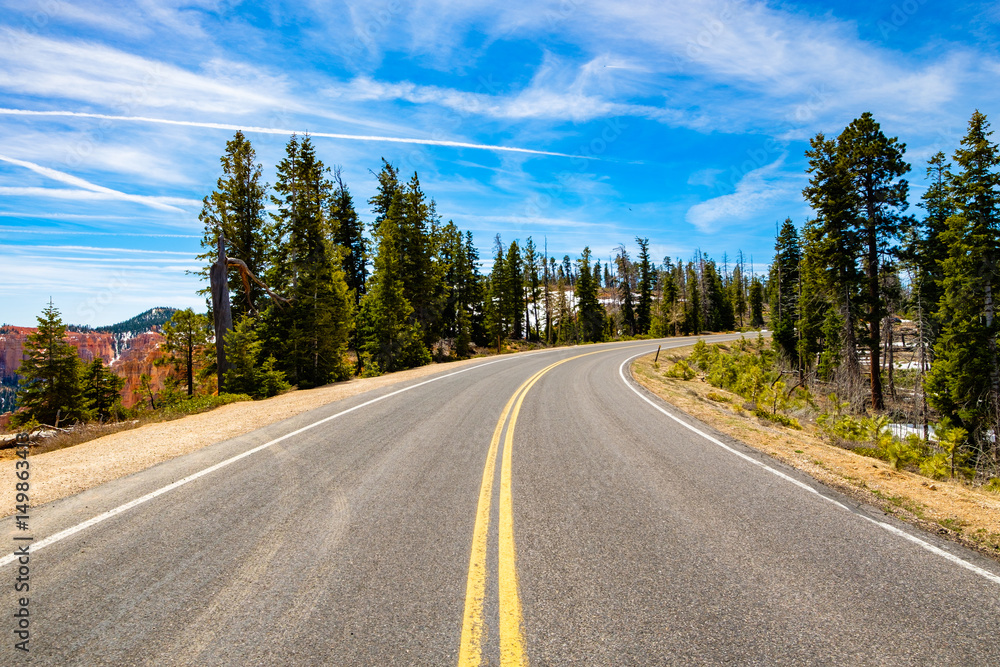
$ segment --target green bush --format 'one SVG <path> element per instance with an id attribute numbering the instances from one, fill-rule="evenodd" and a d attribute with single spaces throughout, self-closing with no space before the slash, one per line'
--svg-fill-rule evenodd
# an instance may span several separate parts
<path id="1" fill-rule="evenodd" d="M 920 462 L 919 468 L 921 474 L 936 480 L 941 480 L 950 477 L 950 462 L 947 454 L 943 452 L 938 452 L 926 458 Z"/>
<path id="2" fill-rule="evenodd" d="M 678 361 L 669 368 L 664 374 L 666 377 L 686 380 L 690 380 L 696 377 L 696 373 L 688 364 L 683 361 Z"/>
<path id="3" fill-rule="evenodd" d="M 706 397 L 710 400 L 717 402 L 724 403 L 729 403 L 731 402 L 730 398 L 717 392 L 708 392 Z"/>
<path id="4" fill-rule="evenodd" d="M 773 413 L 763 409 L 759 408 L 753 413 L 759 418 L 797 430 L 802 430 L 801 426 L 797 420 L 781 413 Z"/>
<path id="5" fill-rule="evenodd" d="M 219 395 L 198 395 L 175 402 L 158 410 L 159 414 L 166 419 L 170 419 L 198 413 L 235 402 L 252 401 L 252 397 L 246 394 L 232 394 L 224 393 Z"/>

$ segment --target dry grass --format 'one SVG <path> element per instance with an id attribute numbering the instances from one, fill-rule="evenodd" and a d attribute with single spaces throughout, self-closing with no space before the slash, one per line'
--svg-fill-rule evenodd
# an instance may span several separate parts
<path id="1" fill-rule="evenodd" d="M 658 368 L 654 367 L 652 354 L 637 359 L 632 368 L 633 378 L 671 404 L 718 430 L 810 475 L 819 481 L 918 526 L 955 540 L 1000 560 L 1000 495 L 972 487 L 959 481 L 935 481 L 914 473 L 896 470 L 886 462 L 863 456 L 830 444 L 819 437 L 811 425 L 803 424 L 804 432 L 761 421 L 740 407 L 744 400 L 738 396 L 711 386 L 700 378 L 685 380 L 668 378 L 662 373 L 675 362 L 688 356 L 694 347 L 672 349 L 669 358 L 660 357 Z"/>

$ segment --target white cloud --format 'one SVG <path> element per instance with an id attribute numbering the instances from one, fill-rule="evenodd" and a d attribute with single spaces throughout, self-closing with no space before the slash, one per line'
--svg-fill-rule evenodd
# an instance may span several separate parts
<path id="1" fill-rule="evenodd" d="M 119 116 L 68 111 L 42 111 L 0 108 L 0 114 L 28 116 L 55 116 L 89 118 L 131 122 L 152 123 L 233 131 L 241 130 L 248 134 L 289 135 L 293 133 L 303 134 L 307 131 L 233 124 L 175 120 L 137 116 Z M 562 157 L 575 157 L 568 154 L 513 146 L 482 144 L 449 140 L 349 134 L 309 131 L 309 136 L 357 141 L 395 143 L 450 147 Z"/>
<path id="2" fill-rule="evenodd" d="M 75 190 L 55 190 L 46 188 L 24 187 L 4 187 L 0 189 L 8 195 L 17 196 L 46 196 L 58 198 L 96 199 L 108 199 L 132 202 L 162 210 L 182 212 L 175 204 L 186 205 L 200 205 L 199 201 L 179 198 L 150 196 L 130 194 L 95 184 L 71 174 L 23 160 L 0 155 L 0 162 L 4 162 L 25 168 L 52 180 L 80 188 Z"/>
<path id="3" fill-rule="evenodd" d="M 735 192 L 710 199 L 693 206 L 686 213 L 686 221 L 695 226 L 700 232 L 707 233 L 716 232 L 724 226 L 749 220 L 781 203 L 797 199 L 801 190 L 803 177 L 797 174 L 792 175 L 780 171 L 785 159 L 781 158 L 774 162 L 749 172 L 736 184 Z"/>
<path id="4" fill-rule="evenodd" d="M 0 88 L 12 94 L 89 103 L 130 115 L 139 109 L 197 110 L 201 112 L 240 115 L 262 110 L 299 107 L 288 93 L 289 86 L 284 76 L 275 76 L 239 63 L 216 60 L 207 62 L 207 74 L 195 73 L 174 65 L 131 54 L 102 44 L 83 41 L 64 41 L 3 27 L 0 31 L 0 42 L 5 45 L 0 51 Z"/>

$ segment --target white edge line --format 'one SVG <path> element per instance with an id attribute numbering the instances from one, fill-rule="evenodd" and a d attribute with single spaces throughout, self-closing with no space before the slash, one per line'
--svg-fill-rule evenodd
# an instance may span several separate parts
<path id="1" fill-rule="evenodd" d="M 710 442 L 744 459 L 840 508 L 876 525 L 893 534 L 903 538 L 943 558 L 1000 585 L 1000 576 L 978 566 L 896 527 L 868 516 L 851 511 L 847 506 L 820 493 L 816 489 L 725 444 L 716 438 L 683 421 L 666 410 L 639 391 L 625 376 L 624 367 L 632 360 L 649 352 L 641 352 L 624 360 L 619 368 L 619 374 L 626 386 L 642 399 L 662 413 L 685 428 L 704 438 Z"/>
<path id="2" fill-rule="evenodd" d="M 220 462 L 94 517 L 36 542 L 25 542 L 32 554 L 45 547 L 58 542 L 86 529 L 191 482 L 290 438 L 337 418 L 370 405 L 427 384 L 509 359 L 513 358 L 517 355 L 512 355 L 439 376 L 386 394 L 317 421 Z M 0 558 L 0 567 L 14 562 L 19 557 L 15 552 Z"/>

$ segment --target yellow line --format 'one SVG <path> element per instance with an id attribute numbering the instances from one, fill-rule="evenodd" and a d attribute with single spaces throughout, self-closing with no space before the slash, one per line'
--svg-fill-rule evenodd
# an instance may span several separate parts
<path id="1" fill-rule="evenodd" d="M 460 667 L 478 666 L 481 662 L 481 650 L 483 631 L 483 621 L 482 614 L 485 595 L 487 541 L 496 455 L 504 424 L 515 400 L 536 374 L 523 383 L 511 397 L 505 406 L 492 436 L 482 479 L 474 529 L 467 582 L 467 588 L 460 650 L 458 663 Z"/>
<path id="2" fill-rule="evenodd" d="M 506 433 L 501 471 L 499 513 L 499 558 L 498 567 L 500 614 L 500 644 L 502 665 L 527 665 L 522 628 L 522 615 L 518 589 L 513 523 L 511 477 L 514 426 L 525 396 L 538 380 L 551 369 L 572 360 L 611 350 L 599 350 L 568 358 L 551 364 L 533 375 L 516 390 L 503 409 L 491 439 L 481 484 L 470 557 L 460 650 L 458 663 L 459 667 L 474 667 L 481 664 L 484 629 L 483 606 L 485 597 L 486 561 L 492 492 L 497 451 L 507 418 L 511 417 Z"/>
<path id="3" fill-rule="evenodd" d="M 550 369 L 571 359 L 567 359 L 551 365 L 535 376 L 520 395 L 513 409 L 506 432 L 501 472 L 499 510 L 499 557 L 498 568 L 500 624 L 500 654 L 502 666 L 514 666 L 527 665 L 522 629 L 522 610 L 519 596 L 516 566 L 512 502 L 511 477 L 513 439 L 514 429 L 520 409 L 525 397 L 535 383 Z"/>

